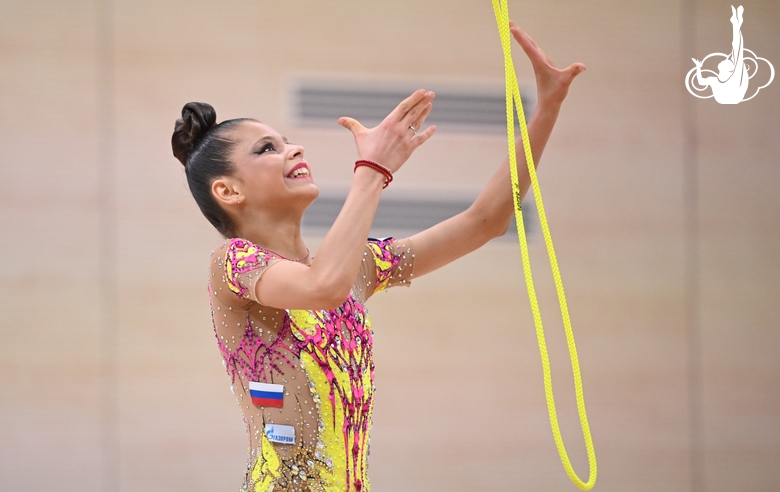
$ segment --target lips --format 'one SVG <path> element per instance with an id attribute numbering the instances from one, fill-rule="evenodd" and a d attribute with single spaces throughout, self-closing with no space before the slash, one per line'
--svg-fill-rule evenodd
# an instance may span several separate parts
<path id="1" fill-rule="evenodd" d="M 310 177 L 311 173 L 306 163 L 304 162 L 300 162 L 293 167 L 287 175 L 286 177 L 292 179 L 296 179 L 301 178 Z"/>

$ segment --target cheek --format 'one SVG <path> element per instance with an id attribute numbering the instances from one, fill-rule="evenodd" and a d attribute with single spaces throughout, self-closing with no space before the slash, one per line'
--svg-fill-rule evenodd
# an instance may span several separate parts
<path id="1" fill-rule="evenodd" d="M 273 169 L 263 169 L 248 176 L 243 180 L 247 188 L 247 193 L 252 195 L 260 201 L 277 196 L 284 191 L 285 186 L 284 181 L 280 173 Z"/>

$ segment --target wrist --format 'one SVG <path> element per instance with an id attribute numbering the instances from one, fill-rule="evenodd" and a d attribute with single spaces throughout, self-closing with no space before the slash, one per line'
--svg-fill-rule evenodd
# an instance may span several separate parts
<path id="1" fill-rule="evenodd" d="M 380 190 L 385 186 L 386 180 L 384 176 L 379 172 L 366 166 L 359 166 L 354 169 L 354 174 L 353 183 L 368 187 L 372 189 L 376 188 Z"/>
<path id="2" fill-rule="evenodd" d="M 355 162 L 354 172 L 363 167 L 371 168 L 370 169 L 383 177 L 384 181 L 383 188 L 386 188 L 393 179 L 393 175 L 390 169 L 383 165 L 377 162 L 370 160 L 364 159 L 360 159 Z"/>
<path id="3" fill-rule="evenodd" d="M 536 108 L 536 114 L 546 114 L 556 116 L 559 112 L 562 106 L 564 98 L 540 97 L 539 101 Z"/>

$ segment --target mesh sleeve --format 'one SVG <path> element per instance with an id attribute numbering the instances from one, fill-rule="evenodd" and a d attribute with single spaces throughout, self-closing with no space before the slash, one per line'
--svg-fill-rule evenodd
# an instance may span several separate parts
<path id="1" fill-rule="evenodd" d="M 258 302 L 255 288 L 257 283 L 266 269 L 281 260 L 247 240 L 234 238 L 228 241 L 224 258 L 224 281 L 231 292 L 241 299 Z"/>
<path id="2" fill-rule="evenodd" d="M 413 277 L 414 253 L 411 238 L 402 239 L 388 238 L 382 240 L 369 238 L 368 245 L 374 260 L 376 273 L 373 294 L 389 288 L 400 285 L 409 286 Z"/>

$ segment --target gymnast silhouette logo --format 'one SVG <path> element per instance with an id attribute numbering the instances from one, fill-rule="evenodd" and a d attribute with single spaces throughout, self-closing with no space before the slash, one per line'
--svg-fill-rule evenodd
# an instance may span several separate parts
<path id="1" fill-rule="evenodd" d="M 770 84 L 774 77 L 774 67 L 770 62 L 744 47 L 744 41 L 741 31 L 744 9 L 742 5 L 736 9 L 732 6 L 732 16 L 730 20 L 733 28 L 732 51 L 728 56 L 722 53 L 712 53 L 700 61 L 692 59 L 695 65 L 686 75 L 685 82 L 687 90 L 694 96 L 704 99 L 714 97 L 719 104 L 737 104 L 751 99 L 757 95 L 759 91 Z M 769 69 L 769 79 L 764 85 L 757 87 L 750 97 L 745 98 L 750 80 L 759 72 L 759 61 L 765 62 Z M 717 66 L 718 74 L 711 70 L 701 68 L 709 58 L 722 59 Z M 706 93 L 708 88 L 713 92 L 708 95 L 700 95 L 695 92 Z M 702 74 L 712 74 L 706 77 Z"/>

